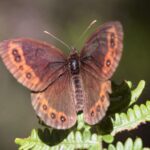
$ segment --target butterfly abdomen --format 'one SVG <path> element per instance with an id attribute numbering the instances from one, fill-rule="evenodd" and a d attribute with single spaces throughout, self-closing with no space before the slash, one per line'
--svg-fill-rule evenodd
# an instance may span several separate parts
<path id="1" fill-rule="evenodd" d="M 73 95 L 75 101 L 76 111 L 78 112 L 82 110 L 83 110 L 84 95 L 83 88 L 82 79 L 80 75 L 79 74 L 77 75 L 73 75 L 72 77 L 73 91 L 74 94 Z"/>

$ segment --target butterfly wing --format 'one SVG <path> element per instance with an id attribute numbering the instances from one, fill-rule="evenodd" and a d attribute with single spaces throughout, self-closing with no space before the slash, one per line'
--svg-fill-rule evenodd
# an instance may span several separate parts
<path id="1" fill-rule="evenodd" d="M 86 95 L 86 99 L 84 105 L 83 114 L 84 112 L 84 120 L 89 124 L 93 125 L 99 122 L 105 115 L 109 105 L 109 93 L 111 93 L 111 83 L 108 79 L 112 76 L 118 65 L 122 52 L 122 47 L 123 33 L 121 24 L 118 22 L 111 22 L 103 25 L 90 37 L 81 51 L 81 73 L 83 80 L 84 88 Z"/>
<path id="2" fill-rule="evenodd" d="M 122 25 L 118 22 L 110 22 L 103 25 L 89 38 L 85 44 L 85 45 L 81 51 L 81 62 L 86 65 L 85 69 L 90 70 L 94 75 L 98 75 L 98 77 L 102 80 L 106 80 L 110 78 L 113 74 L 117 67 L 121 57 L 122 53 L 122 48 L 123 32 Z"/>
<path id="3" fill-rule="evenodd" d="M 71 84 L 70 79 L 70 74 L 67 72 L 66 71 L 63 75 L 58 78 L 56 82 L 55 82 L 44 91 L 45 92 L 33 93 L 31 94 L 32 98 L 32 104 L 38 116 L 43 120 L 45 124 L 54 128 L 61 129 L 67 129 L 71 127 L 75 124 L 76 120 L 76 113 L 75 106 L 73 98 L 73 93 Z"/>
<path id="4" fill-rule="evenodd" d="M 44 89 L 50 84 L 56 80 L 65 70 L 64 66 L 66 62 L 66 58 L 65 57 L 60 50 L 51 45 L 44 42 L 37 41 L 30 39 L 21 38 L 17 39 L 7 40 L 0 43 L 0 55 L 4 63 L 8 69 L 17 80 L 25 86 L 29 88 L 30 90 L 35 91 L 40 91 Z"/>

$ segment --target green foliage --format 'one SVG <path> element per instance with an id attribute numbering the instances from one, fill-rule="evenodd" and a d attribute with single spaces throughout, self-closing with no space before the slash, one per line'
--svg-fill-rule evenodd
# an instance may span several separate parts
<path id="1" fill-rule="evenodd" d="M 125 142 L 125 144 L 123 144 L 123 143 L 119 141 L 120 142 L 117 142 L 116 146 L 115 146 L 111 144 L 108 146 L 108 150 L 147 150 L 150 148 L 143 148 L 143 144 L 141 139 L 140 138 L 136 138 L 136 140 L 134 141 L 130 138 L 128 138 Z"/>
<path id="2" fill-rule="evenodd" d="M 88 131 L 85 131 L 82 133 L 78 131 L 74 132 L 70 132 L 70 133 L 61 143 L 56 145 L 57 146 L 49 146 L 47 145 L 51 143 L 44 143 L 40 138 L 39 133 L 38 135 L 38 130 L 33 129 L 30 137 L 29 137 L 25 139 L 16 139 L 15 142 L 20 145 L 21 145 L 20 149 L 23 150 L 31 149 L 35 150 L 39 149 L 37 150 L 56 150 L 60 149 L 71 150 L 79 148 L 89 148 L 90 150 L 94 149 L 98 149 L 100 148 L 99 141 L 101 140 L 96 134 L 92 134 Z"/>
<path id="3" fill-rule="evenodd" d="M 114 134 L 124 130 L 130 130 L 136 128 L 138 125 L 147 121 L 150 121 L 150 101 L 148 101 L 147 100 L 146 105 L 142 104 L 140 106 L 136 105 L 133 106 L 133 108 L 129 108 L 126 113 L 116 113 L 114 118 L 111 118 L 113 125 L 113 126 L 114 127 L 112 132 L 113 136 Z"/>
<path id="4" fill-rule="evenodd" d="M 141 80 L 138 85 L 137 88 L 136 88 L 131 91 L 131 98 L 129 106 L 130 105 L 131 105 L 135 103 L 138 99 L 142 93 L 143 90 L 145 86 L 145 81 L 143 80 Z M 132 87 L 132 84 L 129 80 L 127 83 L 131 90 Z"/>
<path id="5" fill-rule="evenodd" d="M 144 149 L 142 145 L 142 140 L 138 137 L 134 142 L 132 139 L 128 138 L 124 145 L 122 142 L 117 142 L 116 147 L 112 143 L 114 140 L 114 135 L 121 131 L 134 129 L 138 127 L 138 125 L 147 121 L 150 121 L 150 101 L 146 100 L 145 104 L 139 104 L 141 105 L 134 104 L 137 100 L 141 94 L 145 86 L 145 81 L 140 81 L 136 88 L 132 88 L 132 82 L 126 81 L 119 85 L 113 84 L 113 93 L 111 96 L 111 103 L 110 107 L 106 116 L 99 124 L 94 126 L 90 126 L 85 123 L 83 119 L 83 114 L 78 115 L 77 126 L 74 127 L 68 130 L 57 130 L 45 128 L 44 130 L 40 129 L 37 130 L 33 129 L 31 134 L 32 135 L 25 139 L 17 138 L 15 139 L 16 144 L 20 145 L 19 149 L 22 150 L 48 150 L 63 149 L 67 150 L 82 149 L 96 150 L 103 149 L 114 150 L 139 149 L 139 150 Z M 108 148 L 103 148 L 103 142 L 108 143 Z"/>

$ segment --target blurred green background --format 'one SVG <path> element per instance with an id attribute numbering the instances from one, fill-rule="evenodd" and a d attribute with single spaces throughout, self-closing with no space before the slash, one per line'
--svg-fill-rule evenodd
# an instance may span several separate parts
<path id="1" fill-rule="evenodd" d="M 145 79 L 147 84 L 144 93 L 140 101 L 150 98 L 150 50 L 150 1 L 148 0 L 96 0 L 85 0 L 87 1 L 79 0 L 31 0 L 0 0 L 0 41 L 18 37 L 30 37 L 50 42 L 56 45 L 61 49 L 65 51 L 67 49 L 47 35 L 43 33 L 44 29 L 56 35 L 70 45 L 74 45 L 77 41 L 79 37 L 92 20 L 96 19 L 99 21 L 90 30 L 87 34 L 88 37 L 96 28 L 98 26 L 109 21 L 118 20 L 123 24 L 124 30 L 124 50 L 122 59 L 118 68 L 113 78 L 114 81 L 119 82 L 123 80 L 131 80 L 136 85 L 140 79 Z M 31 105 L 30 96 L 30 91 L 17 82 L 9 73 L 1 61 L 0 62 L 0 150 L 14 150 L 18 148 L 14 143 L 14 139 L 17 137 L 26 137 L 29 135 L 32 128 L 39 127 L 35 113 Z M 146 125 L 141 125 L 137 131 L 129 132 L 132 137 L 140 136 L 144 138 L 144 146 L 150 146 L 149 138 L 150 134 L 150 128 L 148 124 Z M 122 138 L 123 140 L 130 135 L 125 133 L 117 136 L 118 139 Z M 80 45 L 76 48 L 80 49 L 83 45 L 85 39 L 80 41 Z"/>

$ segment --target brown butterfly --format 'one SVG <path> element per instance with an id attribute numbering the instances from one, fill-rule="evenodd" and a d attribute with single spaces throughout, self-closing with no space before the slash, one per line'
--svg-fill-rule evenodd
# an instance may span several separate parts
<path id="1" fill-rule="evenodd" d="M 47 43 L 26 38 L 21 38 L 4 41 L 0 43 L 0 54 L 3 61 L 7 68 L 18 81 L 32 91 L 31 95 L 33 108 L 34 108 L 37 114 L 46 125 L 59 129 L 66 129 L 72 127 L 76 122 L 78 112 L 83 110 L 84 119 L 86 123 L 93 125 L 99 122 L 105 115 L 109 105 L 109 93 L 111 93 L 111 83 L 109 80 L 113 74 L 117 67 L 122 54 L 122 44 L 123 36 L 122 25 L 118 22 L 110 22 L 101 26 L 97 30 L 86 42 L 80 53 L 79 54 L 75 48 L 73 48 L 69 56 L 67 57 L 57 48 L 52 45 Z"/>

